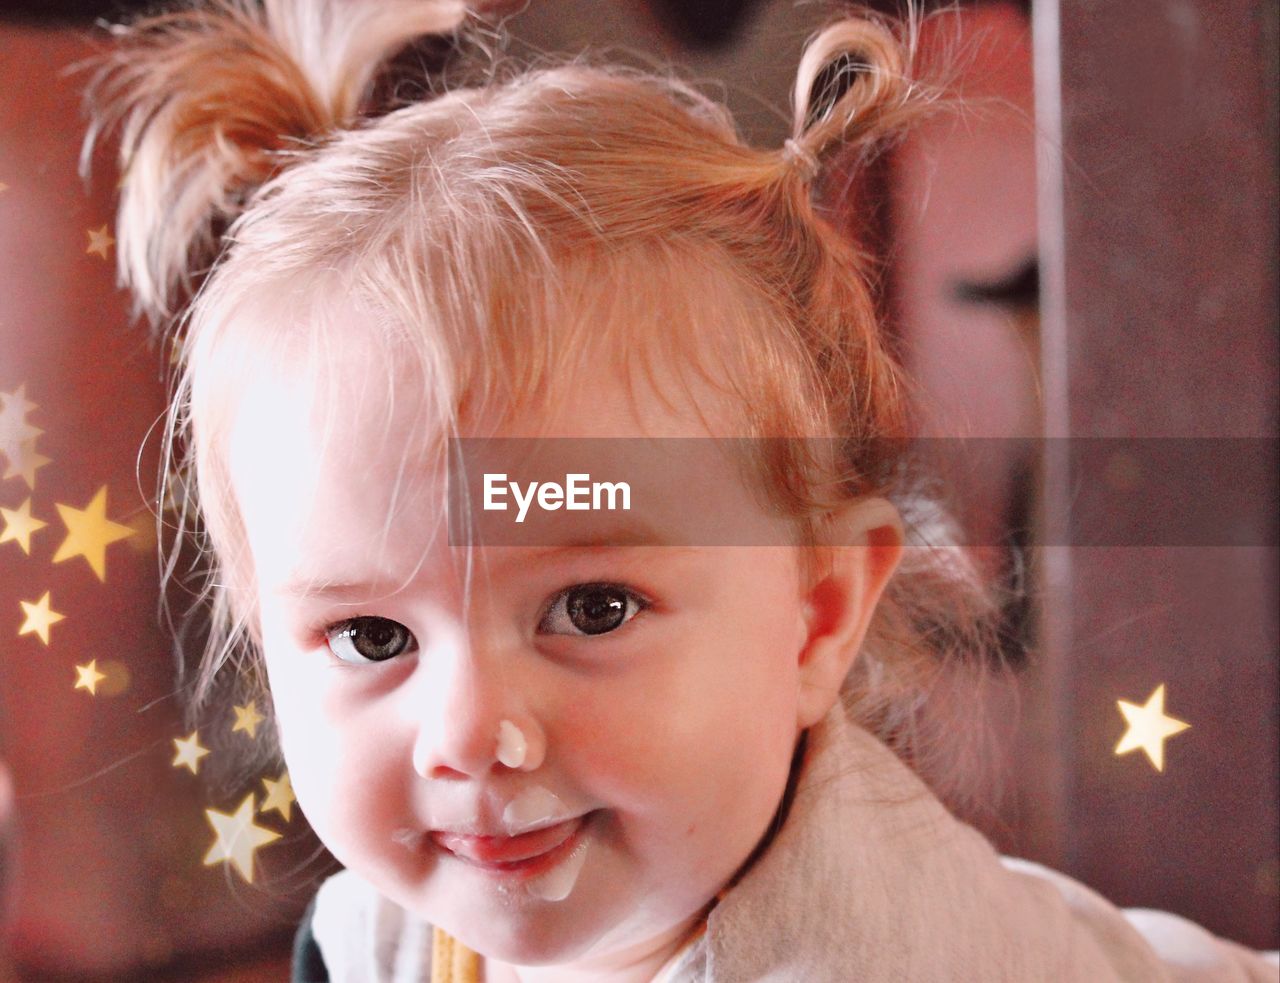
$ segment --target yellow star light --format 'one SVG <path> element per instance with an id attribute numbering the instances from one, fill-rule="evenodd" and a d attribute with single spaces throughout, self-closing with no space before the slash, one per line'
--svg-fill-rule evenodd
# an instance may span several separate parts
<path id="1" fill-rule="evenodd" d="M 256 711 L 256 703 L 251 703 L 245 706 L 234 706 L 236 720 L 231 732 L 241 731 L 246 732 L 250 738 L 256 738 L 256 727 L 264 718 Z"/>
<path id="2" fill-rule="evenodd" d="M 51 459 L 38 452 L 35 445 L 36 441 L 34 437 L 32 439 L 22 442 L 14 452 L 8 455 L 10 463 L 3 476 L 5 480 L 15 477 L 21 477 L 30 490 L 34 491 L 37 471 L 51 462 Z"/>
<path id="3" fill-rule="evenodd" d="M 279 812 L 286 822 L 290 821 L 292 804 L 296 801 L 291 785 L 291 779 L 286 771 L 276 782 L 266 778 L 262 780 L 267 793 L 260 810 L 263 813 L 273 809 Z"/>
<path id="4" fill-rule="evenodd" d="M 0 544 L 10 541 L 16 542 L 26 555 L 30 555 L 30 536 L 48 525 L 44 521 L 34 518 L 31 513 L 31 498 L 29 497 L 16 511 L 0 507 L 0 518 L 3 522 L 4 527 L 0 534 Z"/>
<path id="5" fill-rule="evenodd" d="M 1190 727 L 1189 723 L 1164 715 L 1165 685 L 1161 684 L 1155 690 L 1144 705 L 1140 706 L 1123 700 L 1116 701 L 1129 727 L 1114 750 L 1117 757 L 1141 748 L 1157 771 L 1163 771 L 1164 741 Z"/>
<path id="6" fill-rule="evenodd" d="M 50 609 L 50 592 L 46 591 L 39 601 L 35 602 L 19 601 L 25 616 L 24 622 L 18 632 L 19 636 L 30 633 L 37 634 L 45 645 L 49 644 L 49 627 L 63 620 L 66 616 Z"/>
<path id="7" fill-rule="evenodd" d="M 55 504 L 68 533 L 53 559 L 54 564 L 82 555 L 90 565 L 100 581 L 105 581 L 105 552 L 108 545 L 136 534 L 132 528 L 109 520 L 106 516 L 107 486 L 103 485 L 85 509 L 76 509 L 59 503 Z"/>
<path id="8" fill-rule="evenodd" d="M 4 182 L 0 180 L 0 194 L 8 190 L 9 186 Z"/>
<path id="9" fill-rule="evenodd" d="M 280 834 L 252 823 L 254 808 L 254 797 L 251 792 L 232 815 L 209 809 L 204 811 L 216 835 L 215 842 L 206 855 L 203 862 L 207 866 L 220 862 L 230 862 L 248 883 L 253 882 L 253 862 L 256 849 L 279 838 Z"/>
<path id="10" fill-rule="evenodd" d="M 183 739 L 173 739 L 176 753 L 172 763 L 172 767 L 187 767 L 192 774 L 197 774 L 200 760 L 205 756 L 210 753 L 208 749 L 200 745 L 198 739 L 198 731 L 193 731 L 189 736 Z"/>
<path id="11" fill-rule="evenodd" d="M 98 682 L 106 678 L 105 674 L 98 672 L 95 658 L 85 665 L 76 665 L 77 679 L 74 689 L 85 689 L 92 695 L 96 695 L 97 686 Z"/>
<path id="12" fill-rule="evenodd" d="M 109 258 L 109 252 L 111 247 L 115 242 L 108 229 L 108 225 L 104 224 L 97 229 L 86 230 L 90 242 L 85 250 L 86 254 L 96 254 L 105 260 Z"/>

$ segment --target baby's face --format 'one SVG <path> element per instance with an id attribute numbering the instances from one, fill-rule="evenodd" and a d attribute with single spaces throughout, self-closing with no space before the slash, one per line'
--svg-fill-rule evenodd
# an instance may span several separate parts
<path id="1" fill-rule="evenodd" d="M 323 455 L 307 397 L 274 381 L 247 392 L 232 442 L 232 475 L 257 575 L 265 658 L 285 757 L 300 804 L 315 830 L 337 858 L 401 905 L 491 957 L 514 963 L 604 964 L 687 926 L 741 866 L 763 836 L 781 800 L 801 720 L 799 661 L 809 628 L 796 549 L 776 546 L 486 546 L 473 549 L 468 589 L 466 554 L 437 529 L 441 476 L 416 469 L 408 417 L 376 398 L 382 370 L 367 373 L 354 352 L 337 387 L 319 391 L 340 408 Z M 558 436 L 706 436 L 697 417 L 642 393 L 629 400 L 620 381 L 604 373 L 584 381 L 549 427 Z M 657 518 L 646 534 L 694 542 L 700 508 L 691 500 Z M 772 525 L 725 461 L 718 501 Z M 348 584 L 329 595 L 290 591 L 299 582 Z M 592 542 L 618 540 L 593 515 Z M 675 496 L 691 492 L 679 474 L 668 474 Z"/>

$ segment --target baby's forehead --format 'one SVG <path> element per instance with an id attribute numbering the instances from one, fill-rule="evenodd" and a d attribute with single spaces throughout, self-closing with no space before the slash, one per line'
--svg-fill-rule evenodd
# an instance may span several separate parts
<path id="1" fill-rule="evenodd" d="M 591 369 L 538 399 L 494 406 L 487 419 L 461 411 L 441 392 L 451 381 L 438 379 L 404 352 L 399 360 L 373 345 L 351 344 L 352 332 L 322 360 L 298 361 L 273 369 L 246 373 L 231 425 L 229 458 L 233 482 L 239 487 L 265 483 L 280 497 L 288 487 L 296 497 L 309 490 L 339 492 L 358 474 L 363 500 L 384 509 L 392 504 L 384 496 L 437 495 L 463 454 L 471 466 L 495 473 L 533 469 L 541 477 L 588 468 L 635 476 L 672 470 L 677 460 L 702 471 L 730 440 L 735 416 L 724 393 L 699 380 L 663 388 L 663 378 L 632 371 L 633 366 L 604 352 L 586 355 Z"/>
<path id="2" fill-rule="evenodd" d="M 692 394 L 677 390 L 664 394 L 650 383 L 632 386 L 625 361 L 598 365 L 575 385 L 526 416 L 511 415 L 497 427 L 446 434 L 428 399 L 414 389 L 427 383 L 411 365 L 389 363 L 376 346 L 352 344 L 350 335 L 329 349 L 323 369 L 303 370 L 301 363 L 249 375 L 232 437 L 231 478 L 261 579 L 266 583 L 286 581 L 297 560 L 316 570 L 362 569 L 368 556 L 399 557 L 390 567 L 411 569 L 436 546 L 481 542 L 499 546 L 553 546 L 563 543 L 625 544 L 634 541 L 670 546 L 757 545 L 786 537 L 771 525 L 762 531 L 757 483 L 747 479 L 735 447 L 718 436 Z M 526 495 L 532 483 L 563 487 L 572 475 L 582 475 L 578 501 L 600 507 L 598 511 L 534 510 L 517 525 L 516 482 Z M 486 477 L 507 510 L 484 515 Z M 627 485 L 627 510 L 620 515 L 616 490 Z M 462 540 L 453 522 L 460 514 L 470 521 Z"/>
<path id="3" fill-rule="evenodd" d="M 248 361 L 254 362 L 264 333 L 277 339 L 259 366 L 249 365 L 246 376 L 265 375 L 268 388 L 291 388 L 294 402 L 311 408 L 315 428 L 362 429 L 371 437 L 443 420 L 472 434 L 611 436 L 651 431 L 668 436 L 742 435 L 751 404 L 752 338 L 769 334 L 771 313 L 715 256 L 637 249 L 605 254 L 590 250 L 557 258 L 553 289 L 537 279 L 493 285 L 495 296 L 463 313 L 446 305 L 409 304 L 389 290 L 379 291 L 317 280 L 300 304 L 297 290 L 284 302 L 271 290 L 241 306 L 229 333 L 240 336 Z"/>
<path id="4" fill-rule="evenodd" d="M 244 360 L 226 380 L 234 390 L 229 461 L 232 485 L 249 527 L 296 531 L 344 516 L 368 517 L 371 527 L 404 509 L 422 515 L 439 513 L 447 484 L 450 438 L 520 438 L 550 441 L 635 440 L 679 441 L 750 436 L 746 420 L 754 410 L 749 349 L 741 340 L 760 328 L 761 311 L 721 265 L 691 259 L 677 274 L 666 253 L 613 257 L 602 265 L 595 255 L 562 261 L 563 280 L 557 292 L 540 294 L 533 284 L 508 284 L 509 297 L 490 305 L 491 320 L 464 324 L 440 311 L 369 301 L 367 292 L 320 283 L 284 303 L 277 292 L 243 308 L 228 334 L 240 336 Z M 666 480 L 689 471 L 662 461 L 671 447 L 630 456 L 631 471 Z M 684 448 L 676 454 L 700 473 L 722 466 L 714 450 Z M 543 473 L 558 460 L 583 459 L 583 447 L 551 447 L 541 455 Z M 610 461 L 593 447 L 585 458 Z"/>

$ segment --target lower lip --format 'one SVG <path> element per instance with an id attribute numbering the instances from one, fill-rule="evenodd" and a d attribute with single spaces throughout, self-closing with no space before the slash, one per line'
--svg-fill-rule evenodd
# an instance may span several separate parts
<path id="1" fill-rule="evenodd" d="M 499 877 L 531 878 L 553 868 L 570 854 L 582 839 L 585 834 L 590 814 L 560 824 L 565 834 L 563 838 L 542 853 L 517 860 L 506 861 L 494 859 L 482 860 L 456 853 L 439 840 L 438 834 L 431 834 L 430 838 L 441 852 L 482 872 Z"/>

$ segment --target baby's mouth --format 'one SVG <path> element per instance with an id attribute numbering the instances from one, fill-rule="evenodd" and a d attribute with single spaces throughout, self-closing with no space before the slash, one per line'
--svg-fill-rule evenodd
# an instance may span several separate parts
<path id="1" fill-rule="evenodd" d="M 498 835 L 474 835 L 444 830 L 433 830 L 427 835 L 431 842 L 442 850 L 467 863 L 495 873 L 516 872 L 532 874 L 555 864 L 565 854 L 569 852 L 578 839 L 587 817 L 580 816 L 514 836 Z"/>

